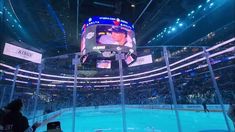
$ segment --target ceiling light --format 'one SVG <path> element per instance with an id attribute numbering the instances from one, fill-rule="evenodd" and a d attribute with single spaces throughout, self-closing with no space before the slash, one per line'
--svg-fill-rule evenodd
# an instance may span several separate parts
<path id="1" fill-rule="evenodd" d="M 214 3 L 212 3 L 211 2 L 210 7 L 214 5 Z"/>
<path id="2" fill-rule="evenodd" d="M 105 7 L 114 8 L 114 5 L 113 4 L 109 4 L 101 2 L 94 1 L 93 4 L 103 6 Z"/>
<path id="3" fill-rule="evenodd" d="M 136 4 L 131 4 L 131 8 L 132 6 L 134 9 L 135 5 Z"/>

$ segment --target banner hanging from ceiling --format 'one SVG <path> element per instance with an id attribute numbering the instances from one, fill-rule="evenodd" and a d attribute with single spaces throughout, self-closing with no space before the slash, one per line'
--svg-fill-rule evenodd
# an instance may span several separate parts
<path id="1" fill-rule="evenodd" d="M 5 45 L 4 49 L 3 54 L 6 55 L 21 59 L 29 61 L 36 63 L 39 63 L 40 64 L 42 60 L 42 54 L 26 49 L 13 45 L 9 43 L 5 43 Z"/>

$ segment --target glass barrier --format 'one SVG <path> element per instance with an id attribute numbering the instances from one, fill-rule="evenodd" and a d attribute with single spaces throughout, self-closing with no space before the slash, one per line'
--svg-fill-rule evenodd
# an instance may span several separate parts
<path id="1" fill-rule="evenodd" d="M 147 132 L 154 131 L 173 131 L 177 129 L 177 125 L 176 118 L 172 105 L 172 99 L 170 93 L 169 83 L 168 82 L 166 68 L 163 54 L 163 50 L 161 47 L 157 47 L 151 50 L 155 52 L 152 56 L 157 58 L 153 59 L 154 63 L 148 67 L 143 68 L 143 70 L 144 75 L 135 76 L 136 80 L 131 82 L 131 86 L 127 86 L 125 89 L 126 97 L 126 105 L 127 109 L 126 113 L 127 121 L 127 131 L 149 131 Z M 148 78 L 142 78 L 145 76 L 151 76 Z M 170 125 L 172 127 L 166 127 Z M 149 70 L 145 71 L 144 70 L 145 69 Z M 137 70 L 140 71 L 141 69 Z"/>
<path id="2" fill-rule="evenodd" d="M 210 74 L 207 63 L 206 58 L 205 60 L 203 49 L 199 47 L 180 47 L 178 48 L 168 48 L 171 55 L 170 59 L 173 78 L 175 88 L 175 92 L 177 96 L 177 102 L 179 109 L 180 117 L 180 121 L 182 125 L 182 131 L 192 130 L 195 131 L 207 130 L 214 131 L 222 129 L 226 130 L 226 125 L 222 114 L 218 113 L 218 111 L 222 111 L 222 109 L 217 110 L 212 107 L 220 106 L 216 99 L 217 98 L 211 81 Z M 213 113 L 213 116 L 210 116 L 210 113 Z"/>
<path id="3" fill-rule="evenodd" d="M 9 94 L 12 88 L 12 86 L 10 85 L 4 84 L 6 85 L 2 84 L 0 86 L 1 88 L 0 93 L 1 99 L 0 106 L 1 108 L 6 106 L 8 104 L 9 100 L 10 94 Z"/>
<path id="4" fill-rule="evenodd" d="M 104 131 L 144 131 L 148 132 L 153 131 L 190 131 L 194 132 L 201 131 L 221 131 L 234 130 L 233 124 L 230 115 L 228 115 L 230 108 L 229 104 L 234 100 L 235 91 L 234 90 L 234 37 L 209 47 L 199 47 L 195 46 L 179 47 L 153 47 L 139 50 L 147 50 L 139 56 L 151 55 L 152 59 L 152 63 L 129 67 L 123 67 L 123 92 L 120 87 L 120 79 L 118 67 L 112 70 L 106 69 L 95 69 L 84 67 L 79 64 L 74 68 L 74 60 L 75 54 L 71 54 L 44 59 L 41 65 L 30 63 L 20 64 L 17 72 L 17 66 L 0 63 L 1 77 L 0 102 L 1 108 L 7 105 L 10 101 L 18 98 L 22 99 L 23 103 L 22 112 L 29 120 L 30 126 L 35 122 L 43 123 L 36 131 L 46 131 L 48 122 L 59 121 L 63 131 Z M 77 80 L 76 87 L 77 93 L 74 97 L 74 72 L 77 71 Z M 211 73 L 203 48 L 207 51 L 208 58 L 212 69 Z M 124 92 L 124 105 L 121 97 Z M 215 87 L 215 81 L 218 86 L 218 92 Z M 213 71 L 215 77 L 211 79 Z M 74 106 L 73 98 L 76 101 Z M 72 114 L 75 109 L 75 115 Z"/>
<path id="5" fill-rule="evenodd" d="M 234 46 L 235 48 L 235 41 L 230 39 L 230 41 L 228 41 L 216 49 L 216 51 L 209 51 L 208 54 L 210 56 L 209 60 L 211 64 L 214 74 L 214 78 L 217 84 L 217 85 L 221 98 L 222 105 L 224 105 L 225 109 L 225 119 L 226 119 L 231 130 L 232 131 L 234 131 L 234 125 L 232 121 L 233 117 L 231 116 L 231 112 L 234 102 L 235 97 L 234 84 L 234 76 L 235 78 L 234 69 L 235 63 L 234 59 L 235 57 L 234 55 L 235 51 Z M 219 112 L 223 115 L 222 111 Z"/>

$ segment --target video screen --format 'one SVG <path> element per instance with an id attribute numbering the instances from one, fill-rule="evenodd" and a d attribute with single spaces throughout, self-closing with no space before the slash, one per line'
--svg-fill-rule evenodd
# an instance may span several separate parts
<path id="1" fill-rule="evenodd" d="M 81 42 L 80 51 L 82 54 L 85 48 L 85 40 L 86 40 L 84 36 L 84 34 L 81 39 Z"/>
<path id="2" fill-rule="evenodd" d="M 153 63 L 152 55 L 150 54 L 151 55 L 140 56 L 142 57 L 137 57 L 136 61 L 130 65 L 128 66 L 130 67 L 142 65 Z"/>
<path id="3" fill-rule="evenodd" d="M 87 19 L 84 23 L 82 27 L 81 37 L 80 48 L 81 56 L 83 56 L 87 55 L 89 57 L 83 57 L 85 58 L 80 61 L 85 64 L 86 63 L 93 63 L 93 66 L 96 66 L 102 68 L 109 68 L 109 66 L 101 66 L 110 64 L 110 68 L 112 63 L 108 63 L 108 62 L 102 64 L 95 64 L 98 62 L 95 60 L 112 60 L 112 62 L 114 62 L 115 58 L 115 54 L 119 51 L 124 54 L 127 55 L 131 55 L 133 59 L 129 58 L 127 59 L 130 59 L 126 61 L 130 64 L 135 61 L 136 57 L 136 42 L 134 29 L 134 25 L 131 23 L 121 19 L 113 17 L 101 17 L 97 16 L 95 17 L 91 17 Z"/>
<path id="4" fill-rule="evenodd" d="M 89 55 L 85 55 L 82 59 L 82 63 L 84 63 L 86 60 L 88 56 Z"/>
<path id="5" fill-rule="evenodd" d="M 128 65 L 134 61 L 133 57 L 130 55 L 126 57 L 125 61 Z"/>
<path id="6" fill-rule="evenodd" d="M 99 45 L 103 44 L 106 45 L 114 45 L 125 46 L 131 48 L 133 48 L 133 43 L 134 45 L 133 38 L 133 31 L 126 28 L 120 26 L 102 25 L 98 25 L 96 28 L 96 43 Z"/>
<path id="7" fill-rule="evenodd" d="M 97 68 L 110 69 L 111 67 L 111 60 L 97 60 L 97 65 L 96 66 Z"/>

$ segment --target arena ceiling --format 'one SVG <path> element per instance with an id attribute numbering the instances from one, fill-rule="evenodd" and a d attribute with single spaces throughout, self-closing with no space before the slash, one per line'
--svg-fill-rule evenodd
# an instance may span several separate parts
<path id="1" fill-rule="evenodd" d="M 214 36 L 214 31 L 216 31 L 224 26 L 232 23 L 232 28 L 228 28 L 227 35 L 223 33 L 214 41 L 210 43 L 215 45 L 215 42 L 223 40 L 223 37 L 234 35 L 234 23 L 235 19 L 234 6 L 234 1 L 224 0 L 228 3 L 221 6 L 224 8 L 217 8 L 217 6 L 222 5 L 221 0 L 139 0 L 75 0 L 23 0 L 18 1 L 8 0 L 3 0 L 0 6 L 1 12 L 1 25 L 0 29 L 3 34 L 0 35 L 1 39 L 1 53 L 5 41 L 14 42 L 26 48 L 31 49 L 43 53 L 43 58 L 70 53 L 79 52 L 80 48 L 80 31 L 84 21 L 91 16 L 114 16 L 126 20 L 135 24 L 135 30 L 137 43 L 137 47 L 167 45 L 191 45 L 196 43 L 196 45 L 211 45 L 206 41 L 198 42 L 202 38 Z M 169 28 L 178 18 L 185 24 L 184 27 L 188 29 L 184 31 L 176 31 L 174 37 L 166 37 L 164 35 L 162 40 L 155 39 L 163 30 L 165 28 Z M 196 16 L 196 9 L 198 9 L 200 5 L 204 7 L 204 12 Z M 189 13 L 195 10 L 195 18 L 188 20 L 188 13 Z M 13 59 L 5 58 L 5 60 L 14 62 L 15 63 L 21 63 L 24 61 L 18 61 Z M 209 9 L 213 3 L 215 8 L 211 13 Z M 2 53 L 0 58 L 4 58 Z"/>
<path id="2" fill-rule="evenodd" d="M 61 54 L 75 52 L 79 51 L 80 36 L 80 30 L 85 19 L 86 19 L 92 16 L 114 16 L 135 23 L 138 46 L 144 45 L 154 35 L 164 27 L 170 25 L 178 17 L 186 14 L 196 6 L 205 1 L 201 0 L 126 0 L 80 0 L 78 4 L 76 0 L 36 0 L 20 0 L 22 1 L 5 0 L 4 6 L 9 10 L 22 27 L 23 31 L 19 32 L 14 28 L 8 26 L 5 19 L 5 38 L 23 42 L 26 44 L 38 49 L 44 53 L 44 57 L 49 56 L 53 56 Z M 78 37 L 76 31 L 77 27 L 78 29 Z M 78 16 L 78 27 L 77 24 L 77 14 Z M 79 3 L 79 9 L 76 8 Z"/>

